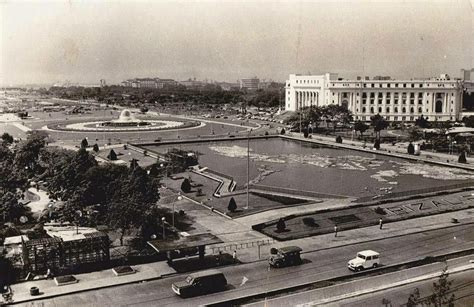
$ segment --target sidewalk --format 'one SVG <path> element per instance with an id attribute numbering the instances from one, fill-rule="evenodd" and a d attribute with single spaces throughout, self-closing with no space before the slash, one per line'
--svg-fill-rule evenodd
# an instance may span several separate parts
<path id="1" fill-rule="evenodd" d="M 163 276 L 176 273 L 176 271 L 169 267 L 165 261 L 158 262 L 134 266 L 132 266 L 137 272 L 133 274 L 120 276 L 115 276 L 111 269 L 102 271 L 73 275 L 78 279 L 77 283 L 61 286 L 57 286 L 53 280 L 45 280 L 29 281 L 12 285 L 11 288 L 13 291 L 13 299 L 15 303 L 41 299 L 73 293 L 109 287 L 162 278 Z M 40 296 L 31 296 L 29 292 L 31 287 L 38 287 L 40 291 Z"/>
<path id="2" fill-rule="evenodd" d="M 260 248 L 260 259 L 258 253 L 258 247 L 249 248 L 238 250 L 238 257 L 241 262 L 252 262 L 268 258 L 270 255 L 270 248 L 294 245 L 301 247 L 303 249 L 303 253 L 313 251 L 358 243 L 366 242 L 415 233 L 444 228 L 456 225 L 470 224 L 474 222 L 474 208 L 465 210 L 447 213 L 412 219 L 386 224 L 381 231 L 378 226 L 373 226 L 339 232 L 338 237 L 334 237 L 334 234 L 328 234 L 275 243 L 271 245 L 267 245 Z M 458 219 L 459 224 L 452 224 L 452 218 Z"/>
<path id="3" fill-rule="evenodd" d="M 474 157 L 467 157 L 468 164 L 463 164 L 457 163 L 458 157 L 457 155 L 451 155 L 444 153 L 423 151 L 422 150 L 420 156 L 408 155 L 407 150 L 408 143 L 399 143 L 394 145 L 387 143 L 382 143 L 380 149 L 376 153 L 383 154 L 390 154 L 397 157 L 406 158 L 413 160 L 426 161 L 439 164 L 460 167 L 467 169 L 474 170 L 474 166 L 470 165 L 474 163 Z M 300 133 L 293 133 L 290 135 L 283 135 L 284 138 L 303 140 L 309 142 L 319 143 L 323 142 L 329 145 L 369 152 L 373 153 L 373 143 L 366 143 L 364 148 L 364 141 L 345 139 L 343 139 L 343 143 L 335 143 L 335 136 L 327 136 L 318 134 L 314 134 L 311 138 L 304 138 Z"/>

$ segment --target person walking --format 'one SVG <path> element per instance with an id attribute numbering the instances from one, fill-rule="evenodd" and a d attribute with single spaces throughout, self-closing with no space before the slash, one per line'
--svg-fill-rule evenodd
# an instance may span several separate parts
<path id="1" fill-rule="evenodd" d="M 336 224 L 334 227 L 335 238 L 336 237 L 337 237 L 338 232 L 338 228 Z"/>
<path id="2" fill-rule="evenodd" d="M 382 229 L 383 227 L 383 221 L 381 217 L 379 220 L 379 229 Z"/>
<path id="3" fill-rule="evenodd" d="M 233 262 L 236 263 L 237 261 L 237 253 L 235 249 L 233 252 L 232 258 L 233 256 Z"/>

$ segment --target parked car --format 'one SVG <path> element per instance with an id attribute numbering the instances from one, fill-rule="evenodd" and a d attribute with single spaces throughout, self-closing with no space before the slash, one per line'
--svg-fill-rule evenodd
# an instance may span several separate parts
<path id="1" fill-rule="evenodd" d="M 379 253 L 372 250 L 365 250 L 358 253 L 356 258 L 352 259 L 348 262 L 348 268 L 351 270 L 356 271 L 360 271 L 364 269 L 371 268 L 375 268 L 380 265 L 380 262 Z"/>
<path id="2" fill-rule="evenodd" d="M 286 246 L 288 247 L 277 248 L 274 254 L 269 258 L 269 262 L 270 266 L 279 268 L 280 267 L 298 265 L 302 263 L 301 259 L 300 254 L 302 250 L 300 247 L 294 246 Z"/>
<path id="3" fill-rule="evenodd" d="M 217 270 L 209 270 L 206 271 L 195 273 L 188 275 L 185 280 L 181 282 L 177 282 L 172 284 L 172 290 L 178 295 L 182 297 L 187 297 L 201 295 L 209 293 L 217 292 L 225 290 L 227 285 L 227 281 L 223 273 Z"/>

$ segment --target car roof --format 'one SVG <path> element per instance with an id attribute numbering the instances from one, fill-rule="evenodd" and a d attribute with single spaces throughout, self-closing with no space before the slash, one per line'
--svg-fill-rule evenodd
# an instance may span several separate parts
<path id="1" fill-rule="evenodd" d="M 194 278 L 206 276 L 216 275 L 223 274 L 221 271 L 217 270 L 208 270 L 206 271 L 198 272 L 190 274 L 191 277 Z"/>
<path id="2" fill-rule="evenodd" d="M 285 253 L 292 252 L 300 252 L 303 250 L 300 247 L 296 246 L 285 246 L 287 247 L 282 247 L 277 249 L 280 250 L 280 251 Z"/>
<path id="3" fill-rule="evenodd" d="M 366 250 L 358 252 L 358 254 L 363 254 L 361 255 L 368 256 L 379 255 L 379 253 L 372 250 Z"/>

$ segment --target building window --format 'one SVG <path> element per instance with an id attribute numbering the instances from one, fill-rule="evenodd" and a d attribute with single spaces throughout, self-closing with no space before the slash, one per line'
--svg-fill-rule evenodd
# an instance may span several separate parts
<path id="1" fill-rule="evenodd" d="M 410 113 L 414 113 L 414 108 L 412 106 L 410 109 Z"/>
<path id="2" fill-rule="evenodd" d="M 404 82 L 403 87 L 406 88 L 406 83 L 405 84 Z"/>
<path id="3" fill-rule="evenodd" d="M 418 113 L 422 113 L 422 108 L 420 106 L 418 109 Z"/>
<path id="4" fill-rule="evenodd" d="M 364 106 L 362 109 L 362 113 L 365 113 L 366 112 L 366 108 Z"/>
<path id="5" fill-rule="evenodd" d="M 378 113 L 382 113 L 382 107 L 379 107 L 378 109 Z"/>
<path id="6" fill-rule="evenodd" d="M 414 88 L 415 86 L 415 84 L 411 84 L 411 87 Z"/>
<path id="7" fill-rule="evenodd" d="M 437 100 L 435 106 L 435 112 L 438 113 L 442 113 L 442 104 L 443 104 L 441 100 Z"/>
<path id="8" fill-rule="evenodd" d="M 374 114 L 374 109 L 372 106 L 370 109 L 370 113 L 373 114 Z"/>
<path id="9" fill-rule="evenodd" d="M 406 113 L 406 108 L 404 106 L 402 109 L 402 113 Z"/>
<path id="10" fill-rule="evenodd" d="M 419 84 L 419 86 L 421 89 L 423 85 L 421 84 Z"/>
<path id="11" fill-rule="evenodd" d="M 395 114 L 396 113 L 398 113 L 398 108 L 396 106 L 394 109 Z"/>
<path id="12" fill-rule="evenodd" d="M 374 84 L 373 82 L 371 85 L 371 86 L 373 89 L 375 85 Z"/>
<path id="13" fill-rule="evenodd" d="M 398 88 L 398 83 L 395 83 L 395 87 Z"/>
<path id="14" fill-rule="evenodd" d="M 386 113 L 390 113 L 390 108 L 388 106 L 386 109 Z"/>
<path id="15" fill-rule="evenodd" d="M 392 84 L 388 83 L 387 86 L 389 88 L 392 86 L 390 85 Z"/>
<path id="16" fill-rule="evenodd" d="M 370 98 L 374 98 L 375 97 L 375 93 L 373 92 L 370 93 Z"/>

